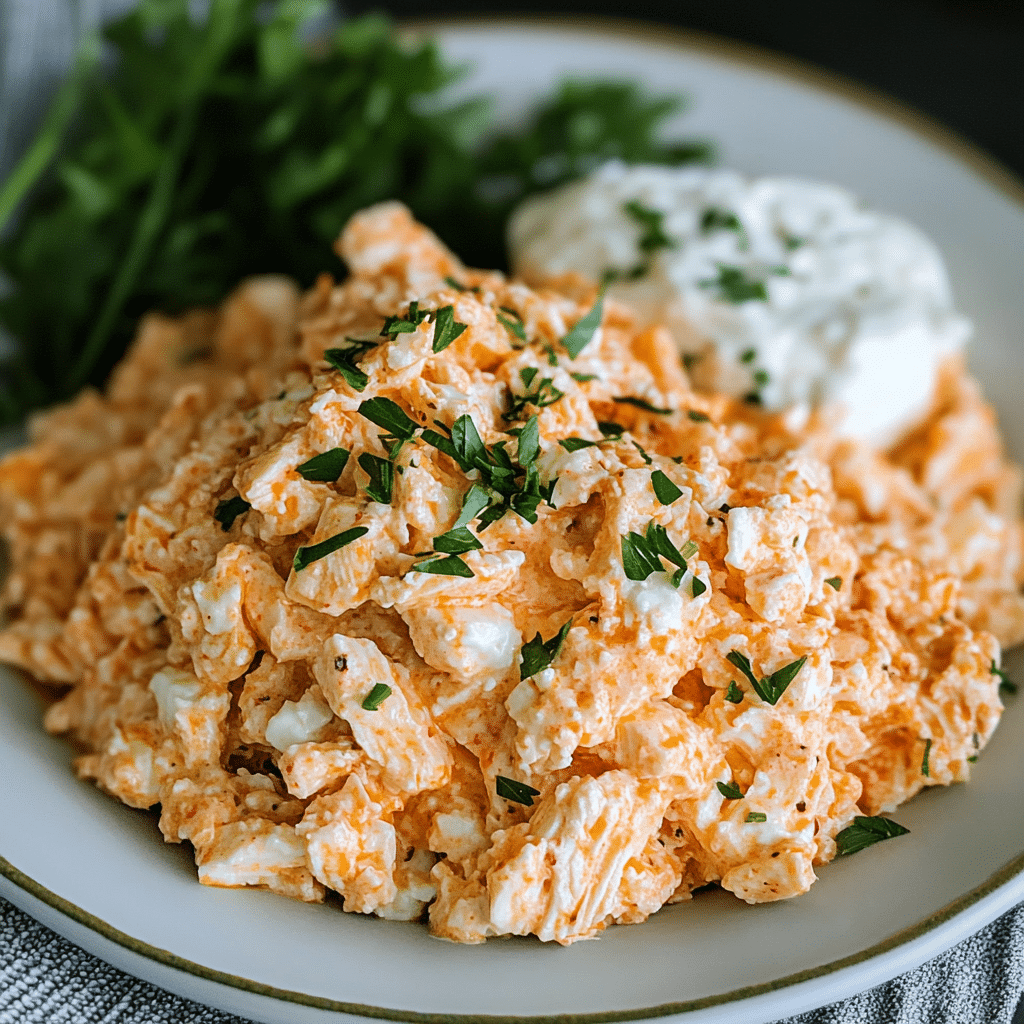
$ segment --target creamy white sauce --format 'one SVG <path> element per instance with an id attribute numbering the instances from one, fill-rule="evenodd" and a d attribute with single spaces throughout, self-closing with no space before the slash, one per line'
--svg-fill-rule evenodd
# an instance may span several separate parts
<path id="1" fill-rule="evenodd" d="M 636 166 L 610 162 L 585 179 L 522 204 L 510 223 L 510 244 L 516 271 L 535 280 L 572 271 L 599 281 L 606 272 L 646 266 L 640 278 L 613 282 L 609 294 L 630 304 L 644 324 L 662 322 L 671 330 L 681 351 L 697 358 L 691 372 L 698 387 L 743 396 L 757 392 L 765 408 L 790 411 L 791 425 L 798 428 L 813 408 L 826 408 L 840 432 L 881 445 L 894 440 L 921 417 L 931 402 L 939 363 L 966 343 L 971 325 L 954 308 L 945 268 L 935 245 L 917 229 L 896 217 L 865 209 L 853 195 L 835 186 L 793 179 L 749 179 L 734 171 Z M 637 246 L 644 229 L 625 207 L 631 201 L 663 214 L 662 228 L 675 247 L 654 249 L 647 259 Z M 735 272 L 765 291 L 766 299 L 727 300 L 721 275 Z M 735 226 L 721 226 L 733 215 Z"/>

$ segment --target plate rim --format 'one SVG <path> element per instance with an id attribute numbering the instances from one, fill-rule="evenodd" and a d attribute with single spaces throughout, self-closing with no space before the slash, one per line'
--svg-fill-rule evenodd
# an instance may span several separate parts
<path id="1" fill-rule="evenodd" d="M 973 934 L 1024 899 L 1024 850 L 981 883 L 923 919 L 858 952 L 757 985 L 745 986 L 703 998 L 627 1010 L 552 1014 L 510 1015 L 447 1013 L 406 1010 L 348 1002 L 277 987 L 203 965 L 129 935 L 42 885 L 0 854 L 0 878 L 100 938 L 162 967 L 262 999 L 357 1017 L 421 1024 L 604 1024 L 682 1016 L 762 998 L 856 968 L 901 948 L 910 950 L 941 927 L 1001 891 L 1013 893 L 1015 880 L 1021 890 L 1007 907 L 995 900 L 968 934 Z M 611 16 L 533 15 L 518 17 L 495 15 L 461 15 L 450 18 L 397 19 L 399 32 L 435 37 L 454 30 L 532 30 L 540 33 L 569 31 L 590 37 L 637 42 L 715 59 L 745 69 L 753 69 L 841 99 L 928 141 L 1024 211 L 1024 180 L 982 147 L 912 105 L 863 82 L 797 57 L 700 30 Z M 898 972 L 858 984 L 849 976 L 838 998 L 846 999 L 919 965 L 967 937 L 957 933 L 920 958 L 915 952 Z M 113 965 L 129 973 L 133 972 L 119 963 Z"/>

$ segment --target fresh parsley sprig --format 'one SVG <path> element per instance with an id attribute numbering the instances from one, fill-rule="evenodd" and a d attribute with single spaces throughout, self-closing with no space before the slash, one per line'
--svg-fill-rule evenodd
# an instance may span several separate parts
<path id="1" fill-rule="evenodd" d="M 522 395 L 513 394 L 509 409 L 503 416 L 507 421 L 513 422 L 521 418 L 524 411 L 531 405 L 539 409 L 553 404 L 563 397 L 564 393 L 554 385 L 553 378 L 547 376 L 533 385 L 540 371 L 534 367 L 527 367 L 520 370 L 520 378 L 525 389 Z"/>

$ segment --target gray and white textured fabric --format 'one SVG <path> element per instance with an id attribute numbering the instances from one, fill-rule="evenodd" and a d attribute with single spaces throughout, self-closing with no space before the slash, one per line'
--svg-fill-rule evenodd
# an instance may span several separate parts
<path id="1" fill-rule="evenodd" d="M 184 1000 L 134 978 L 89 955 L 0 899 L 0 1024 L 245 1024 L 240 1018 Z M 978 933 L 927 964 L 867 993 L 779 1024 L 1024 1024 L 1024 1002 L 1017 1008 L 1024 992 L 1024 903 Z M 132 6 L 130 0 L 0 0 L 0 179 L 10 169 L 72 57 L 80 29 Z"/>

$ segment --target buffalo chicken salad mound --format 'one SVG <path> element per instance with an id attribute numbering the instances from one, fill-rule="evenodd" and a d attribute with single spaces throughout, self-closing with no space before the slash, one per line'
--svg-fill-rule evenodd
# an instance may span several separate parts
<path id="1" fill-rule="evenodd" d="M 1024 636 L 1018 471 L 1005 460 L 993 416 L 959 362 L 948 362 L 929 417 L 896 449 L 884 454 L 812 421 L 795 434 L 780 417 L 727 396 L 695 393 L 664 328 L 637 326 L 629 309 L 580 282 L 536 290 L 496 273 L 468 270 L 397 203 L 356 214 L 338 242 L 352 275 L 338 286 L 325 274 L 305 296 L 282 278 L 248 281 L 216 312 L 148 318 L 103 395 L 90 391 L 34 420 L 29 444 L 0 463 L 0 493 L 11 554 L 0 656 L 60 690 L 44 724 L 80 745 L 77 773 L 134 808 L 158 807 L 166 840 L 192 843 L 202 883 L 259 887 L 312 902 L 335 890 L 348 910 L 408 921 L 426 916 L 433 934 L 466 943 L 513 933 L 569 944 L 615 923 L 634 923 L 712 881 L 751 903 L 792 897 L 810 888 L 818 865 L 902 829 L 883 816 L 924 787 L 965 780 L 1000 718 L 1000 649 Z"/>

